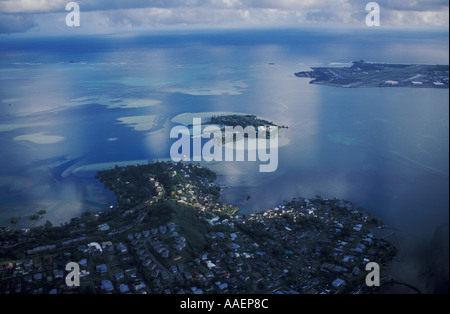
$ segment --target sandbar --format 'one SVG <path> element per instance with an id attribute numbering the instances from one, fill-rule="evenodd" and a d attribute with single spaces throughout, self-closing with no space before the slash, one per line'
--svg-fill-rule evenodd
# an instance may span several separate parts
<path id="1" fill-rule="evenodd" d="M 37 132 L 39 133 L 28 134 L 17 136 L 12 139 L 15 141 L 28 141 L 37 144 L 52 144 L 57 143 L 62 141 L 66 138 L 65 137 L 56 135 L 47 135 L 46 132 Z"/>
<path id="2" fill-rule="evenodd" d="M 181 93 L 196 96 L 209 96 L 232 95 L 240 95 L 247 88 L 247 84 L 240 80 L 238 81 L 219 81 L 211 83 L 207 83 L 204 85 L 196 87 L 198 88 L 192 87 L 176 86 L 172 87 L 168 87 L 161 89 L 161 91 L 175 93 Z"/>
<path id="3" fill-rule="evenodd" d="M 20 123 L 16 124 L 0 124 L 0 132 L 6 132 L 15 130 L 23 128 L 27 128 L 43 126 L 47 124 L 43 123 L 25 123 L 21 124 Z"/>
<path id="4" fill-rule="evenodd" d="M 117 119 L 121 124 L 125 124 L 129 127 L 133 128 L 136 131 L 148 131 L 153 129 L 157 127 L 158 125 L 158 116 L 154 115 L 147 115 L 145 116 L 138 116 L 122 117 Z"/>
<path id="5" fill-rule="evenodd" d="M 137 108 L 142 108 L 158 106 L 161 104 L 161 101 L 152 99 L 122 99 L 124 100 L 114 102 L 110 101 L 110 103 L 106 106 L 111 109 L 116 108 L 128 109 Z"/>

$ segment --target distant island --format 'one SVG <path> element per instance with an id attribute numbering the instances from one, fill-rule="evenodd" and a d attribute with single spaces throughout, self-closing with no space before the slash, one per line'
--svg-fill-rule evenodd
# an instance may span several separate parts
<path id="1" fill-rule="evenodd" d="M 221 115 L 213 115 L 208 122 L 202 123 L 205 125 L 214 125 L 220 127 L 223 135 L 226 127 L 230 127 L 234 128 L 238 127 L 242 127 L 242 129 L 246 129 L 248 127 L 253 127 L 255 131 L 254 136 L 257 137 L 259 132 L 266 132 L 266 138 L 269 139 L 274 135 L 278 134 L 279 129 L 288 128 L 288 126 L 283 125 L 281 126 L 277 125 L 273 122 L 259 118 L 255 115 L 247 114 L 225 114 Z M 236 141 L 249 137 L 249 134 L 238 132 L 240 133 L 235 132 L 233 135 L 233 139 L 227 138 L 225 134 L 222 139 L 222 145 L 233 141 Z M 202 136 L 209 136 L 208 132 L 203 132 Z M 191 123 L 190 127 L 194 126 Z"/>
<path id="2" fill-rule="evenodd" d="M 255 115 L 242 115 L 234 114 L 232 115 L 216 115 L 211 117 L 211 121 L 206 124 L 209 124 L 229 126 L 235 127 L 236 126 L 242 126 L 244 129 L 249 126 L 253 126 L 256 129 L 261 126 L 278 126 L 270 121 L 264 120 L 259 118 Z"/>
<path id="3" fill-rule="evenodd" d="M 347 293 L 373 293 L 378 288 L 366 286 L 365 278 L 368 274 L 364 267 L 371 261 L 380 264 L 382 284 L 391 283 L 387 265 L 397 253 L 397 249 L 385 239 L 392 234 L 392 230 L 385 230 L 384 223 L 361 208 L 346 200 L 328 199 L 317 196 L 313 198 L 296 198 L 264 211 L 240 215 L 239 208 L 220 201 L 221 188 L 214 184 L 216 173 L 193 163 L 158 162 L 144 165 L 120 167 L 98 172 L 97 178 L 116 195 L 117 204 L 98 213 L 87 212 L 60 226 L 52 226 L 50 222 L 25 231 L 10 227 L 0 227 L 0 292 L 11 294 L 64 294 L 82 293 L 87 294 L 126 293 L 179 294 L 209 294 L 280 293 L 284 294 Z M 65 267 L 71 261 L 80 265 L 80 287 L 68 287 L 65 281 Z"/>
<path id="4" fill-rule="evenodd" d="M 316 84 L 340 87 L 352 88 L 361 87 L 402 87 L 425 88 L 449 88 L 449 65 L 429 65 L 372 63 L 366 62 L 362 61 L 354 61 L 350 67 L 315 67 L 310 71 L 306 71 L 295 73 L 296 77 L 307 78 L 312 78 L 311 84 Z"/>

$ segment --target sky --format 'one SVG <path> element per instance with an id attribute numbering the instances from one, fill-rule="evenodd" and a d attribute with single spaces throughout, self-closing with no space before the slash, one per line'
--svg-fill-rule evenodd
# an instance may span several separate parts
<path id="1" fill-rule="evenodd" d="M 369 13 L 365 7 L 371 0 L 197 0 L 81 0 L 75 1 L 80 7 L 80 27 L 70 27 L 66 26 L 66 16 L 71 13 L 65 9 L 70 0 L 0 0 L 0 34 L 19 34 L 42 35 L 61 34 L 68 32 L 83 34 L 109 34 L 113 33 L 143 31 L 155 29 L 218 28 L 257 28 L 280 27 L 367 27 L 365 20 Z M 449 0 L 379 0 L 375 2 L 380 6 L 380 27 L 391 28 L 448 29 L 449 21 Z"/>

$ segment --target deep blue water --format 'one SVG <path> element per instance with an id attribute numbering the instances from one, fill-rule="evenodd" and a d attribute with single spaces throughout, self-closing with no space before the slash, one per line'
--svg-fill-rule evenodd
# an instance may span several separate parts
<path id="1" fill-rule="evenodd" d="M 262 174 L 258 172 L 258 163 L 231 162 L 211 165 L 218 170 L 220 183 L 226 185 L 222 200 L 241 206 L 244 211 L 272 207 L 292 197 L 320 195 L 350 200 L 374 213 L 397 230 L 398 241 L 402 244 L 398 274 L 429 292 L 441 291 L 442 282 L 448 282 L 448 248 L 449 90 L 380 88 L 342 89 L 308 84 L 308 80 L 294 77 L 294 73 L 317 65 L 344 64 L 360 59 L 377 62 L 438 64 L 448 64 L 448 33 L 425 33 L 372 31 L 253 30 L 186 33 L 163 33 L 134 36 L 97 36 L 50 38 L 0 38 L 0 223 L 8 224 L 11 216 L 26 216 L 42 208 L 47 209 L 47 218 L 58 224 L 86 210 L 99 210 L 105 205 L 112 205 L 114 200 L 93 177 L 96 171 L 84 171 L 83 166 L 106 162 L 169 158 L 171 119 L 176 115 L 189 112 L 227 111 L 253 113 L 289 127 L 284 134 L 291 143 L 279 149 L 279 167 L 275 173 Z M 149 116 L 147 120 L 158 119 L 156 124 L 139 129 L 120 123 L 119 118 Z M 27 217 L 20 222 L 27 225 Z M 447 270 L 439 271 L 443 264 Z"/>

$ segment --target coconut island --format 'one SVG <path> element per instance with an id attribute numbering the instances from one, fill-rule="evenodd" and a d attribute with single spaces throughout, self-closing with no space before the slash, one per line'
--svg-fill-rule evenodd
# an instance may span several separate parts
<path id="1" fill-rule="evenodd" d="M 277 125 L 273 122 L 259 118 L 255 115 L 247 114 L 221 114 L 217 115 L 212 115 L 209 121 L 202 123 L 205 125 L 219 126 L 223 134 L 227 127 L 233 128 L 234 140 L 239 140 L 243 138 L 255 138 L 259 133 L 266 132 L 266 139 L 269 139 L 279 132 L 277 131 L 282 128 L 288 128 L 288 126 L 281 126 Z M 225 144 L 232 140 L 224 137 L 222 143 Z M 202 135 L 208 136 L 214 132 L 204 131 Z M 190 124 L 189 127 L 194 127 L 196 124 Z M 239 136 L 240 132 L 243 135 Z"/>

